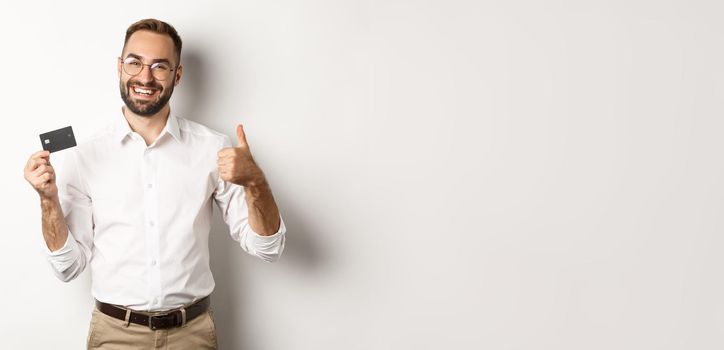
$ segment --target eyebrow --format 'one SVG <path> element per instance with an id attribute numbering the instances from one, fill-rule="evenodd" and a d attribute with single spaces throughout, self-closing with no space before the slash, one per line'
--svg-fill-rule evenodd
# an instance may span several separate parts
<path id="1" fill-rule="evenodd" d="M 136 54 L 130 53 L 128 54 L 127 54 L 126 58 L 131 57 L 138 59 L 142 61 L 144 57 Z M 169 63 L 171 63 L 168 59 L 162 58 L 158 58 L 160 59 L 153 59 L 152 62 L 153 63 L 163 62 L 171 64 Z"/>

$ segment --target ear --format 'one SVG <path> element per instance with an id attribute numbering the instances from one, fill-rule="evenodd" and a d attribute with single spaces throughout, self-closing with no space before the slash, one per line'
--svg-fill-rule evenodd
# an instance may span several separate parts
<path id="1" fill-rule="evenodd" d="M 175 77 L 174 86 L 178 86 L 180 83 L 182 77 L 183 71 L 183 66 L 179 65 L 176 70 L 175 75 Z"/>
<path id="2" fill-rule="evenodd" d="M 121 79 L 122 75 L 122 61 L 120 57 L 119 57 L 117 61 L 117 70 L 119 79 Z"/>

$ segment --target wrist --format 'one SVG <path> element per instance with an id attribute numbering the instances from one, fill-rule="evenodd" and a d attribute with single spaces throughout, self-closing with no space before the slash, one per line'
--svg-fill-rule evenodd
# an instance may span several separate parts
<path id="1" fill-rule="evenodd" d="M 41 207 L 45 207 L 54 205 L 59 202 L 59 200 L 58 196 L 47 196 L 41 195 L 40 197 Z"/>
<path id="2" fill-rule="evenodd" d="M 260 176 L 259 178 L 249 181 L 244 186 L 247 191 L 259 191 L 267 188 L 268 184 L 264 176 Z"/>

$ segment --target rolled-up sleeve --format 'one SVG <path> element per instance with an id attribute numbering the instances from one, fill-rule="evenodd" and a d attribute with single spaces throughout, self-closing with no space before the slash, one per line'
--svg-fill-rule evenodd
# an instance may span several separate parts
<path id="1" fill-rule="evenodd" d="M 266 236 L 260 235 L 252 229 L 249 222 L 248 207 L 245 196 L 246 194 L 243 187 L 229 182 L 218 179 L 216 188 L 214 192 L 214 199 L 220 210 L 223 219 L 229 227 L 231 237 L 240 244 L 243 250 L 252 255 L 257 257 L 266 262 L 273 262 L 279 259 L 284 249 L 286 228 L 280 213 L 280 226 L 277 232 L 272 235 Z M 231 143 L 226 137 L 224 147 L 230 147 Z"/>
<path id="2" fill-rule="evenodd" d="M 61 207 L 69 232 L 64 246 L 59 250 L 51 251 L 44 245 L 47 258 L 55 274 L 60 280 L 67 282 L 77 277 L 86 267 L 90 261 L 93 244 L 93 223 L 91 201 L 79 172 L 77 156 L 75 149 L 70 149 L 53 164 L 56 172 L 56 181 Z"/>

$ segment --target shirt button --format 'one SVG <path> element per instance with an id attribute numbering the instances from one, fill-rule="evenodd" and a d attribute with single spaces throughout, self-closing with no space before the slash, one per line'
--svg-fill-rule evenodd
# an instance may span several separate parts
<path id="1" fill-rule="evenodd" d="M 152 221 L 150 221 L 149 224 L 152 228 L 154 226 L 154 222 Z"/>
<path id="2" fill-rule="evenodd" d="M 153 186 L 153 185 L 149 183 L 148 185 L 147 183 L 147 188 L 151 189 Z"/>
<path id="3" fill-rule="evenodd" d="M 156 260 L 152 260 L 151 263 L 152 266 L 155 266 L 156 264 Z"/>

